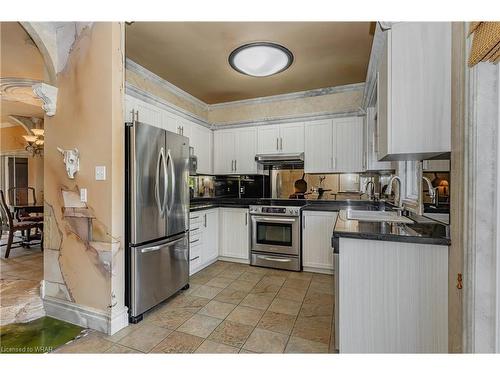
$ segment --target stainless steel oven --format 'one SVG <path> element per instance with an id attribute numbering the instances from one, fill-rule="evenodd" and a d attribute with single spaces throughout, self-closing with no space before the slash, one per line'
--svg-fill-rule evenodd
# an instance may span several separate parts
<path id="1" fill-rule="evenodd" d="M 300 207 L 273 206 L 250 206 L 251 224 L 251 265 L 300 271 L 301 267 Z"/>

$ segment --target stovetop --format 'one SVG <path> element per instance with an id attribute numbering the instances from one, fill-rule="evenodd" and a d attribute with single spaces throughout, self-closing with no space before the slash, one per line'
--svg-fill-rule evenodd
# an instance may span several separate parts
<path id="1" fill-rule="evenodd" d="M 253 205 L 257 206 L 282 207 L 302 207 L 306 205 L 308 201 L 299 199 L 295 200 L 272 200 L 262 199 L 262 200 L 255 201 Z"/>

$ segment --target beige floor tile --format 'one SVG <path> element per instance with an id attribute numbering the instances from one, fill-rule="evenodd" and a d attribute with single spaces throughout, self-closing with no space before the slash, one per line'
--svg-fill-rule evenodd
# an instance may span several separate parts
<path id="1" fill-rule="evenodd" d="M 253 289 L 252 288 L 251 293 L 272 293 L 276 294 L 282 286 L 275 284 L 267 280 L 261 280 L 261 281 L 257 283 Z"/>
<path id="2" fill-rule="evenodd" d="M 301 306 L 301 302 L 290 300 L 279 298 L 275 298 L 269 307 L 269 311 L 292 315 L 297 315 L 299 312 Z"/>
<path id="3" fill-rule="evenodd" d="M 237 279 L 232 282 L 228 287 L 235 290 L 239 290 L 249 292 L 251 291 L 257 283 L 258 282 L 252 281 L 241 280 Z"/>
<path id="4" fill-rule="evenodd" d="M 220 278 L 221 277 L 229 278 L 234 280 L 241 276 L 244 272 L 244 270 L 233 268 L 229 268 L 231 269 L 226 269 L 219 274 Z"/>
<path id="5" fill-rule="evenodd" d="M 320 342 L 324 344 L 329 344 L 332 320 L 332 317 L 322 317 L 324 316 L 316 317 L 305 317 L 299 315 L 297 319 L 294 327 L 292 331 L 292 336 L 300 337 L 308 340 Z"/>
<path id="6" fill-rule="evenodd" d="M 314 273 L 312 277 L 312 280 L 315 281 L 329 283 L 333 283 L 333 275 L 326 274 Z"/>
<path id="7" fill-rule="evenodd" d="M 334 293 L 334 287 L 333 282 L 334 281 L 330 282 L 317 281 L 313 279 L 311 282 L 309 290 L 312 290 L 316 292 L 321 293 L 333 295 Z"/>
<path id="8" fill-rule="evenodd" d="M 174 299 L 170 300 L 165 306 L 168 308 L 187 308 L 200 309 L 206 305 L 210 300 L 209 298 L 200 297 L 191 295 L 187 296 L 178 296 Z"/>
<path id="9" fill-rule="evenodd" d="M 84 336 L 73 341 L 58 348 L 55 352 L 60 353 L 102 353 L 109 349 L 114 343 L 104 338 L 104 334 L 94 331 L 85 336 Z"/>
<path id="10" fill-rule="evenodd" d="M 207 354 L 216 353 L 237 353 L 239 352 L 239 348 L 227 345 L 213 341 L 209 340 L 205 340 L 198 348 L 195 352 L 196 353 L 203 353 Z"/>
<path id="11" fill-rule="evenodd" d="M 219 325 L 209 337 L 210 340 L 214 341 L 228 345 L 233 346 L 240 348 L 245 342 L 251 333 L 254 328 L 251 326 L 229 321 L 226 320 Z"/>
<path id="12" fill-rule="evenodd" d="M 170 334 L 173 331 L 171 330 L 147 323 L 144 323 L 138 328 L 117 342 L 119 344 L 143 352 L 148 352 Z"/>
<path id="13" fill-rule="evenodd" d="M 214 300 L 227 303 L 238 304 L 242 301 L 244 297 L 246 297 L 248 293 L 243 291 L 235 290 L 234 290 L 230 288 L 226 288 L 217 295 L 214 299 Z"/>
<path id="14" fill-rule="evenodd" d="M 227 316 L 226 320 L 235 322 L 247 325 L 254 326 L 258 323 L 263 314 L 263 310 L 242 306 L 238 306 Z"/>
<path id="15" fill-rule="evenodd" d="M 268 310 L 264 314 L 258 323 L 257 328 L 263 329 L 288 335 L 291 333 L 296 317 L 291 315 L 274 312 Z"/>
<path id="16" fill-rule="evenodd" d="M 298 337 L 291 336 L 289 340 L 284 353 L 328 353 L 328 345 L 320 342 L 308 340 Z"/>
<path id="17" fill-rule="evenodd" d="M 266 283 L 278 285 L 281 287 L 284 283 L 286 281 L 286 277 L 282 276 L 272 275 L 267 274 L 262 278 L 261 282 Z"/>
<path id="18" fill-rule="evenodd" d="M 146 316 L 145 320 L 149 323 L 165 328 L 172 330 L 176 329 L 185 322 L 193 316 L 199 309 L 197 308 L 181 308 L 183 307 L 177 308 L 173 307 L 171 308 L 167 308 L 156 311 Z"/>
<path id="19" fill-rule="evenodd" d="M 262 279 L 263 275 L 264 274 L 249 272 L 251 271 L 247 271 L 241 275 L 237 280 L 252 281 L 256 283 L 260 281 Z"/>
<path id="20" fill-rule="evenodd" d="M 307 272 L 294 272 L 290 274 L 288 278 L 290 279 L 294 279 L 309 280 L 309 281 L 312 279 L 313 273 Z"/>
<path id="21" fill-rule="evenodd" d="M 212 300 L 197 313 L 208 316 L 220 319 L 225 319 L 233 310 L 236 306 L 235 304 L 231 304 L 218 301 Z"/>
<path id="22" fill-rule="evenodd" d="M 252 332 L 252 333 L 245 343 L 243 349 L 249 350 L 254 352 L 265 353 L 281 353 L 284 351 L 286 344 L 288 340 L 288 336 L 286 335 L 257 328 Z"/>
<path id="23" fill-rule="evenodd" d="M 189 288 L 185 290 L 181 290 L 178 294 L 181 295 L 186 295 L 184 296 L 190 295 L 200 287 L 205 284 L 202 284 L 190 283 L 190 287 Z"/>
<path id="24" fill-rule="evenodd" d="M 175 331 L 156 346 L 151 352 L 154 353 L 193 353 L 199 346 L 203 342 L 203 338 L 188 334 L 176 331 Z"/>
<path id="25" fill-rule="evenodd" d="M 205 285 L 210 286 L 221 288 L 225 288 L 226 287 L 234 281 L 233 279 L 222 277 L 215 277 L 205 284 Z"/>
<path id="26" fill-rule="evenodd" d="M 241 349 L 239 352 L 239 354 L 259 354 L 261 353 L 256 353 L 245 349 Z"/>
<path id="27" fill-rule="evenodd" d="M 272 302 L 274 298 L 275 293 L 258 293 L 260 294 L 250 293 L 241 301 L 240 305 L 265 310 L 269 307 Z"/>
<path id="28" fill-rule="evenodd" d="M 203 285 L 192 293 L 191 295 L 194 296 L 211 299 L 213 298 L 224 289 L 222 288 L 215 287 L 204 285 Z"/>
<path id="29" fill-rule="evenodd" d="M 206 338 L 210 335 L 213 331 L 223 320 L 203 315 L 196 314 L 188 320 L 176 330 L 178 331 L 201 337 Z"/>
<path id="30" fill-rule="evenodd" d="M 310 284 L 310 280 L 294 279 L 290 279 L 290 278 L 285 281 L 283 288 L 289 288 L 303 290 L 307 290 Z"/>
<path id="31" fill-rule="evenodd" d="M 290 271 L 274 269 L 268 269 L 267 275 L 272 276 L 276 276 L 286 278 L 288 278 L 291 274 L 295 273 L 294 271 Z"/>
<path id="32" fill-rule="evenodd" d="M 333 314 L 333 303 L 331 304 L 327 303 L 319 304 L 307 303 L 303 303 L 303 304 L 299 313 L 300 316 L 310 317 L 321 316 L 332 316 Z"/>
<path id="33" fill-rule="evenodd" d="M 118 344 L 113 344 L 109 349 L 105 351 L 105 353 L 116 354 L 141 354 L 141 352 Z"/>
<path id="34" fill-rule="evenodd" d="M 334 296 L 330 294 L 325 293 L 321 293 L 310 289 L 307 293 L 304 299 L 304 303 L 307 304 L 319 304 L 333 306 L 334 300 Z"/>
<path id="35" fill-rule="evenodd" d="M 277 295 L 278 298 L 282 298 L 299 302 L 303 302 L 307 290 L 290 288 L 285 286 L 279 290 L 279 291 Z"/>

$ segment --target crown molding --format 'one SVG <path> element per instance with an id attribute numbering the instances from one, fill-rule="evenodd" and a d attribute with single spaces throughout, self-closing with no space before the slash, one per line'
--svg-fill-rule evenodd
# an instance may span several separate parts
<path id="1" fill-rule="evenodd" d="M 204 119 L 196 115 L 161 98 L 160 98 L 153 94 L 134 85 L 129 82 L 125 82 L 125 93 L 133 97 L 141 100 L 148 103 L 159 107 L 179 116 L 187 120 L 192 121 L 198 124 L 211 129 L 212 127 L 210 123 Z"/>
<path id="2" fill-rule="evenodd" d="M 251 105 L 272 103 L 274 102 L 308 98 L 309 97 L 315 97 L 345 92 L 360 91 L 364 89 L 365 83 L 357 83 L 353 84 L 323 88 L 302 91 L 256 98 L 233 101 L 214 104 L 209 105 L 209 110 L 232 107 L 236 107 L 244 105 Z"/>
<path id="3" fill-rule="evenodd" d="M 185 91 L 166 80 L 157 75 L 130 59 L 126 57 L 125 64 L 125 68 L 139 75 L 152 81 L 156 84 L 163 88 L 167 91 L 188 101 L 193 104 L 202 107 L 204 110 L 208 110 L 208 105 L 204 102 Z"/>
<path id="4" fill-rule="evenodd" d="M 385 31 L 388 30 L 383 28 L 382 23 L 377 22 L 371 51 L 370 56 L 367 72 L 366 82 L 364 89 L 361 107 L 365 110 L 374 103 L 374 96 L 376 95 L 375 88 L 377 80 L 377 74 L 381 56 L 385 47 Z"/>
<path id="5" fill-rule="evenodd" d="M 213 130 L 219 130 L 252 126 L 258 126 L 273 125 L 287 123 L 311 121 L 345 117 L 364 116 L 367 114 L 361 109 L 357 109 L 359 110 L 336 112 L 322 112 L 311 114 L 307 114 L 275 117 L 258 120 L 252 120 L 236 122 L 219 123 L 211 125 Z"/>

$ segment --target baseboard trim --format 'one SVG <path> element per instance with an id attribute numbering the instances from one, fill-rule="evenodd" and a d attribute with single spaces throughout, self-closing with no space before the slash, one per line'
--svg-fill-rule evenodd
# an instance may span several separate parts
<path id="1" fill-rule="evenodd" d="M 232 258 L 232 257 L 219 256 L 217 260 L 230 262 L 237 263 L 246 264 L 250 264 L 250 261 L 247 259 Z"/>
<path id="2" fill-rule="evenodd" d="M 334 271 L 331 269 L 327 269 L 312 267 L 303 267 L 303 271 L 306 272 L 319 273 L 324 274 L 333 275 Z"/>
<path id="3" fill-rule="evenodd" d="M 43 296 L 43 303 L 47 316 L 87 328 L 89 328 L 111 335 L 117 332 L 128 325 L 128 316 L 126 306 L 115 313 L 108 312 L 84 306 L 79 305 L 75 303 L 58 299 L 48 296 Z"/>

